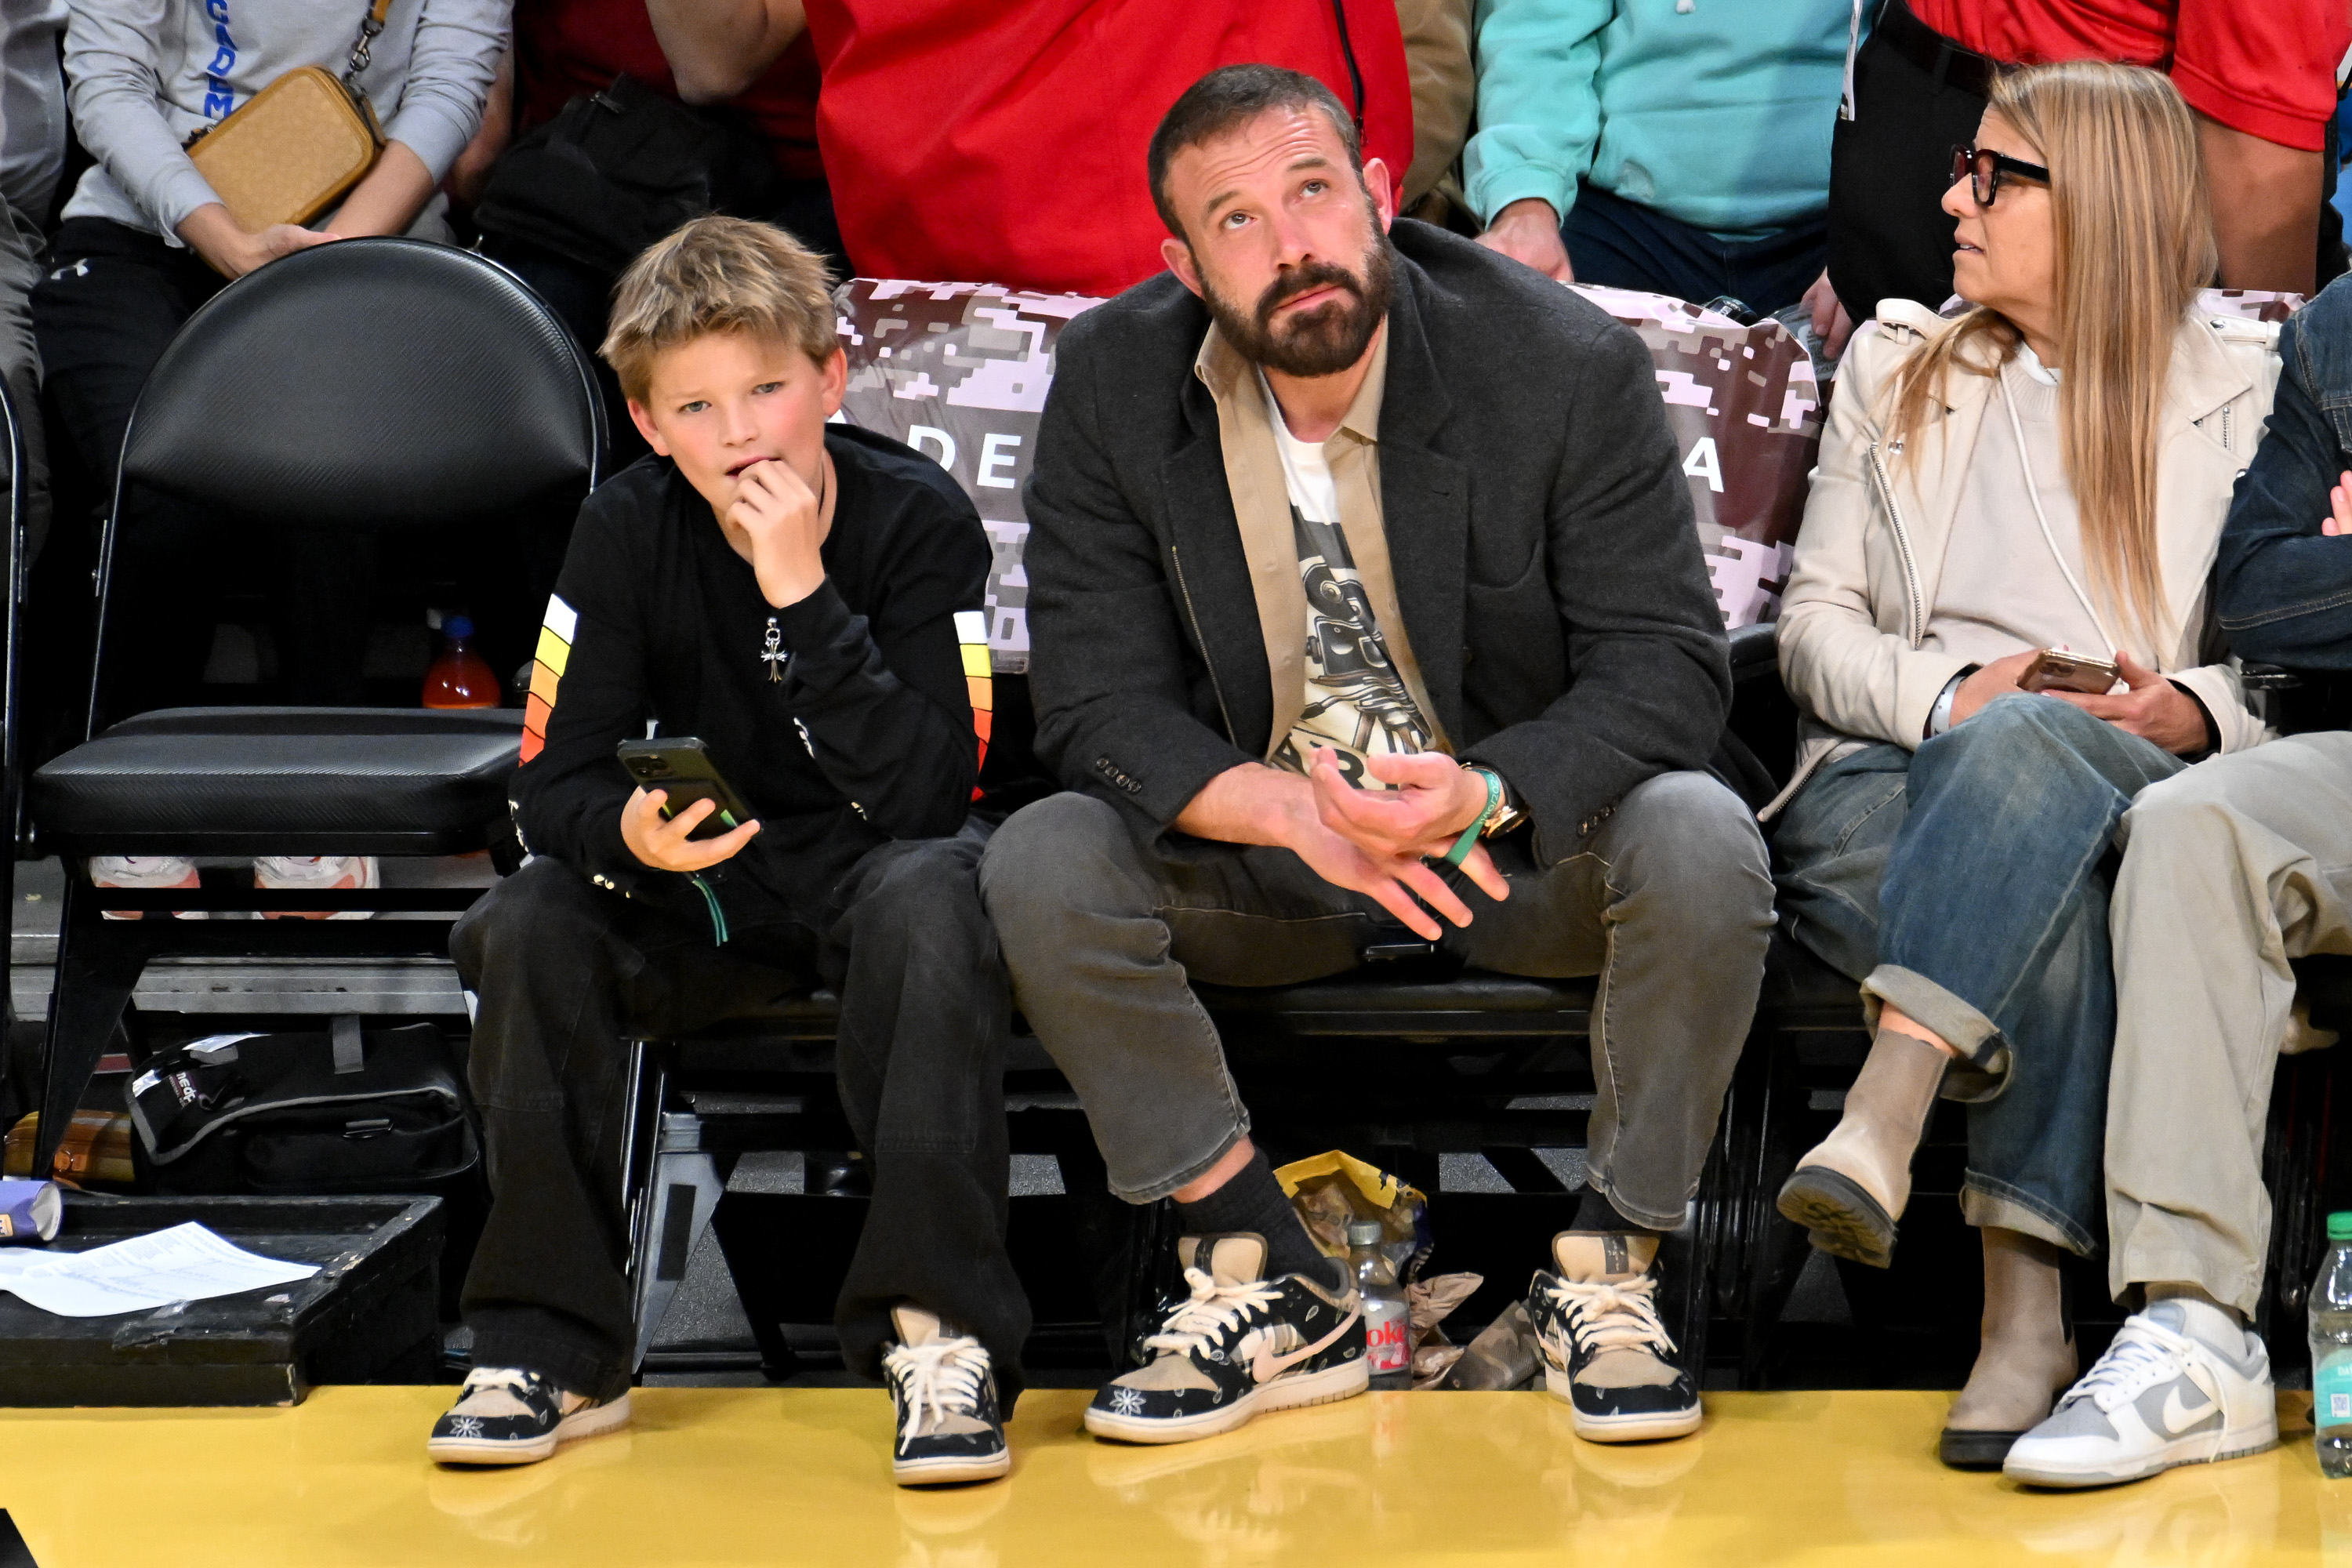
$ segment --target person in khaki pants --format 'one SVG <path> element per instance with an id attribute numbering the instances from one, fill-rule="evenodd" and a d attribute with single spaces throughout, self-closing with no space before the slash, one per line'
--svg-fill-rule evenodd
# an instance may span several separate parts
<path id="1" fill-rule="evenodd" d="M 2175 1464 L 2230 1457 L 2275 1442 L 2273 1388 L 2259 1341 L 2243 1328 L 2262 1291 L 2273 1215 L 2261 1168 L 2276 1055 L 2307 1037 L 2294 1016 L 2294 957 L 2352 952 L 2352 732 L 2297 733 L 2189 769 L 2140 793 L 2124 821 L 2126 850 L 2112 896 L 2110 923 L 2118 1002 L 2105 1149 L 2111 1286 L 2117 1300 L 2144 1300 L 2102 1359 L 2008 1456 L 2009 1474 L 2040 1485 L 2086 1486 L 2142 1479 Z M 2212 590 L 2220 624 L 2241 658 L 2315 671 L 2352 671 L 2352 453 L 2326 413 L 2352 400 L 2352 286 L 2340 279 L 2285 326 L 2280 343 L 2284 367 L 2266 437 L 2239 488 L 2218 550 Z"/>

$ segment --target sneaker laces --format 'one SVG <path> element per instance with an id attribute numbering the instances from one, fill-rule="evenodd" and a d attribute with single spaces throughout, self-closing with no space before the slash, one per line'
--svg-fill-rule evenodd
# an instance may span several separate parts
<path id="1" fill-rule="evenodd" d="M 2184 1373 L 2194 1347 L 2189 1341 L 2135 1313 L 2126 1322 L 2092 1370 L 2079 1380 L 2060 1403 L 2067 1405 L 2085 1398 L 2095 1401 L 2101 1412 L 2112 1412 L 2159 1384 Z"/>
<path id="2" fill-rule="evenodd" d="M 1281 1289 L 1265 1280 L 1219 1283 L 1210 1272 L 1198 1268 L 1187 1268 L 1183 1274 L 1191 1289 L 1191 1297 L 1166 1318 L 1160 1331 L 1144 1339 L 1146 1349 L 1207 1355 L 1213 1342 L 1225 1339 L 1249 1312 L 1263 1309 L 1281 1299 Z"/>
<path id="3" fill-rule="evenodd" d="M 503 1392 L 519 1404 L 529 1405 L 535 1382 L 546 1387 L 545 1380 L 521 1368 L 476 1368 L 470 1371 L 452 1408 L 457 1411 L 479 1394 Z M 549 1388 L 559 1414 L 562 1413 L 563 1395 L 562 1391 Z"/>
<path id="4" fill-rule="evenodd" d="M 1622 1282 L 1554 1280 L 1545 1287 L 1553 1302 L 1562 1309 L 1577 1347 L 1593 1352 L 1626 1348 L 1653 1348 L 1666 1355 L 1675 1352 L 1675 1342 L 1664 1329 L 1654 1303 L 1657 1277 L 1645 1274 Z"/>
<path id="5" fill-rule="evenodd" d="M 883 1357 L 883 1367 L 900 1381 L 910 1414 L 898 1447 L 903 1453 L 924 1428 L 936 1426 L 949 1415 L 976 1414 L 982 1381 L 989 1367 L 987 1352 L 975 1337 L 943 1335 L 919 1344 L 893 1346 Z"/>

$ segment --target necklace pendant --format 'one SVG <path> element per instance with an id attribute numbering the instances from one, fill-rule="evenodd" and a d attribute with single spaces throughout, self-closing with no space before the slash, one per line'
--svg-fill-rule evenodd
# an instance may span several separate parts
<path id="1" fill-rule="evenodd" d="M 771 683 L 781 683 L 782 668 L 791 656 L 781 646 L 781 633 L 775 617 L 770 616 L 765 632 L 763 650 L 759 657 L 768 666 L 768 678 Z"/>

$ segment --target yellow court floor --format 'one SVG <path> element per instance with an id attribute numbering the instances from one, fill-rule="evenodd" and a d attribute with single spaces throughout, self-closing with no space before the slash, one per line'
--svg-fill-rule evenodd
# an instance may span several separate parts
<path id="1" fill-rule="evenodd" d="M 203 1568 L 211 1564 L 885 1564 L 894 1568 L 1001 1568 L 1104 1563 L 1126 1568 L 1547 1563 L 1655 1568 L 1686 1563 L 2244 1564 L 2352 1562 L 2352 1483 L 2322 1480 L 2310 1448 L 2305 1396 L 2284 1395 L 2280 1450 L 2095 1494 L 2027 1494 L 1994 1478 L 1945 1472 L 1932 1452 L 1948 1394 L 1880 1392 L 1711 1394 L 1703 1433 L 1682 1443 L 1612 1449 L 1575 1439 L 1563 1409 L 1541 1394 L 1384 1394 L 1268 1417 L 1225 1436 L 1169 1448 L 1112 1447 L 1076 1431 L 1085 1394 L 1047 1390 L 1024 1396 L 1013 1429 L 1017 1468 L 1006 1482 L 947 1492 L 903 1493 L 887 1481 L 888 1402 L 878 1391 L 640 1389 L 633 1430 L 573 1445 L 547 1464 L 509 1471 L 437 1471 L 422 1458 L 422 1436 L 448 1395 L 442 1389 L 330 1387 L 290 1410 L 0 1413 L 0 1496 L 42 1568 Z"/>

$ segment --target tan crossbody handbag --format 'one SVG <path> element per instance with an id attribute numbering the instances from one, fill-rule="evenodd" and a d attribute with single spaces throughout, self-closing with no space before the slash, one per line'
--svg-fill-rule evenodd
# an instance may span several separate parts
<path id="1" fill-rule="evenodd" d="M 283 74 L 220 121 L 199 132 L 186 144 L 190 158 L 242 229 L 253 234 L 276 224 L 308 224 L 371 171 L 385 142 L 372 103 L 356 79 L 369 66 L 372 41 L 383 30 L 392 0 L 375 0 L 362 22 L 346 69 L 340 78 L 322 67 L 301 67 Z"/>

